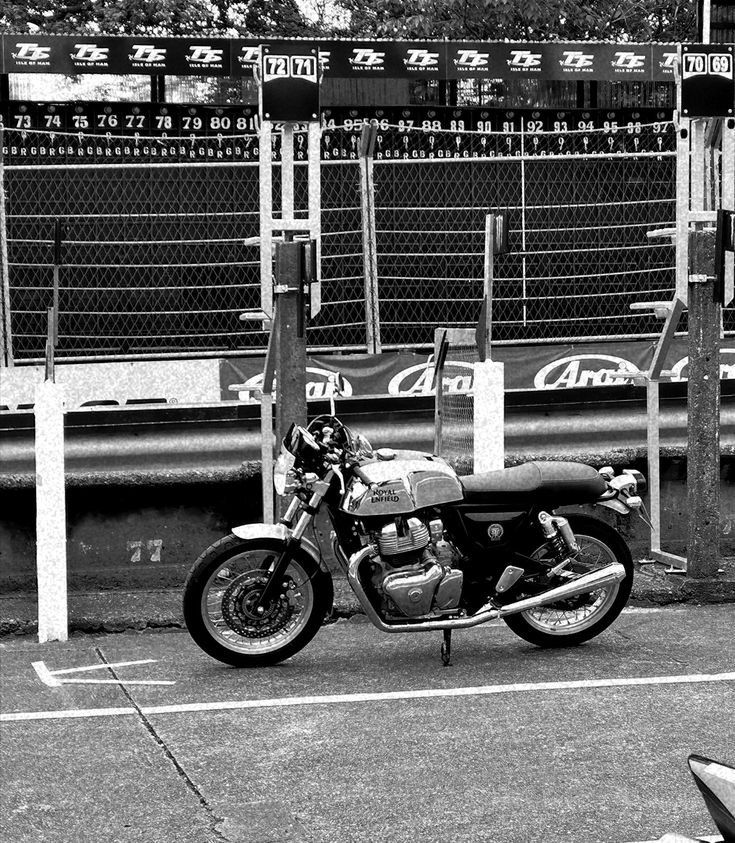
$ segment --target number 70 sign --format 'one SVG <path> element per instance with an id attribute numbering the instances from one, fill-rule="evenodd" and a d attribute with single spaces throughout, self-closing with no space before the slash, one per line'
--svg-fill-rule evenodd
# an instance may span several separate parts
<path id="1" fill-rule="evenodd" d="M 261 114 L 264 119 L 274 121 L 301 122 L 319 120 L 319 62 L 317 50 L 305 48 L 302 43 L 263 45 L 261 49 Z"/>

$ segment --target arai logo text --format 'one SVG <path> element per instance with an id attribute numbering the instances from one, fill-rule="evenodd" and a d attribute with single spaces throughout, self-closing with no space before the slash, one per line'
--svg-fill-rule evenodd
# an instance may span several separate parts
<path id="1" fill-rule="evenodd" d="M 735 354 L 735 348 L 720 348 L 720 363 L 719 367 L 721 380 L 735 380 L 735 362 L 726 363 L 721 359 L 725 355 L 731 355 Z M 688 368 L 689 360 L 688 356 L 682 358 L 675 363 L 671 368 L 673 374 L 672 381 L 684 381 L 688 380 Z"/>
<path id="2" fill-rule="evenodd" d="M 307 375 L 306 392 L 307 399 L 314 399 L 329 398 L 334 392 L 334 384 L 330 379 L 335 372 L 307 365 L 306 371 Z M 240 401 L 247 403 L 260 403 L 255 392 L 262 389 L 263 377 L 262 372 L 245 380 L 243 387 L 237 394 Z M 343 376 L 343 383 L 342 396 L 353 396 L 353 388 L 350 382 Z"/>
<path id="3" fill-rule="evenodd" d="M 564 389 L 586 386 L 615 385 L 633 382 L 634 375 L 641 373 L 637 366 L 624 358 L 602 354 L 580 354 L 568 356 L 552 362 L 541 368 L 534 377 L 534 387 L 539 390 Z M 611 372 L 629 372 L 631 377 L 611 377 Z"/>
<path id="4" fill-rule="evenodd" d="M 392 377 L 388 385 L 388 395 L 433 395 L 435 391 L 432 387 L 435 369 L 433 354 L 424 362 L 407 368 Z M 473 364 L 469 362 L 453 361 L 446 360 L 443 378 L 444 391 L 452 393 L 470 393 L 473 387 Z"/>

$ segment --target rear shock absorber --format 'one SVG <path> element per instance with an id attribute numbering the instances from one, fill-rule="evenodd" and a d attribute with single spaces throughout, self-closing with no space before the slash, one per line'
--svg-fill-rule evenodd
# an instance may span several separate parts
<path id="1" fill-rule="evenodd" d="M 538 516 L 538 520 L 547 543 L 551 550 L 557 563 L 567 560 L 570 554 L 574 554 L 579 550 L 573 533 L 567 519 L 562 517 L 552 517 L 546 511 L 541 511 Z"/>

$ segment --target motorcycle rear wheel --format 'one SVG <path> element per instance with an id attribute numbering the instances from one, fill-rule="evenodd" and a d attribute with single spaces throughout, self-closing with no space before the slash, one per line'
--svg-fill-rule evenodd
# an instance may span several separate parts
<path id="1" fill-rule="evenodd" d="M 586 595 L 506 617 L 504 621 L 515 634 L 536 646 L 550 648 L 576 646 L 598 635 L 616 619 L 628 601 L 633 583 L 634 565 L 628 546 L 614 529 L 599 519 L 583 515 L 568 515 L 568 520 L 580 547 L 580 553 L 565 570 L 583 575 L 616 561 L 626 569 L 626 577 L 617 583 Z M 549 551 L 539 537 L 521 552 L 534 558 L 542 558 Z"/>
<path id="2" fill-rule="evenodd" d="M 284 549 L 283 541 L 268 538 L 244 540 L 229 534 L 214 543 L 196 561 L 186 580 L 183 599 L 184 618 L 190 635 L 200 648 L 219 661 L 237 667 L 260 667 L 283 661 L 302 649 L 314 636 L 332 607 L 333 591 L 331 576 L 323 571 L 306 551 L 298 550 L 287 569 L 276 598 L 259 613 L 255 605 L 268 577 L 268 569 Z"/>

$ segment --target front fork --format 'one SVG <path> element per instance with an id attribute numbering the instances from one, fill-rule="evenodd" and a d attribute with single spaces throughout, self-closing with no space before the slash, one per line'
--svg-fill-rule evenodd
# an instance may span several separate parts
<path id="1" fill-rule="evenodd" d="M 276 560 L 255 606 L 255 612 L 260 615 L 264 614 L 269 603 L 282 589 L 282 580 L 296 552 L 300 548 L 302 539 L 306 531 L 311 524 L 330 486 L 329 478 L 322 481 L 316 481 L 312 486 L 312 495 L 306 504 L 295 494 L 292 498 L 286 511 L 280 520 L 281 524 L 288 528 L 292 527 L 294 520 L 298 517 L 296 524 L 291 531 L 284 550 Z"/>

